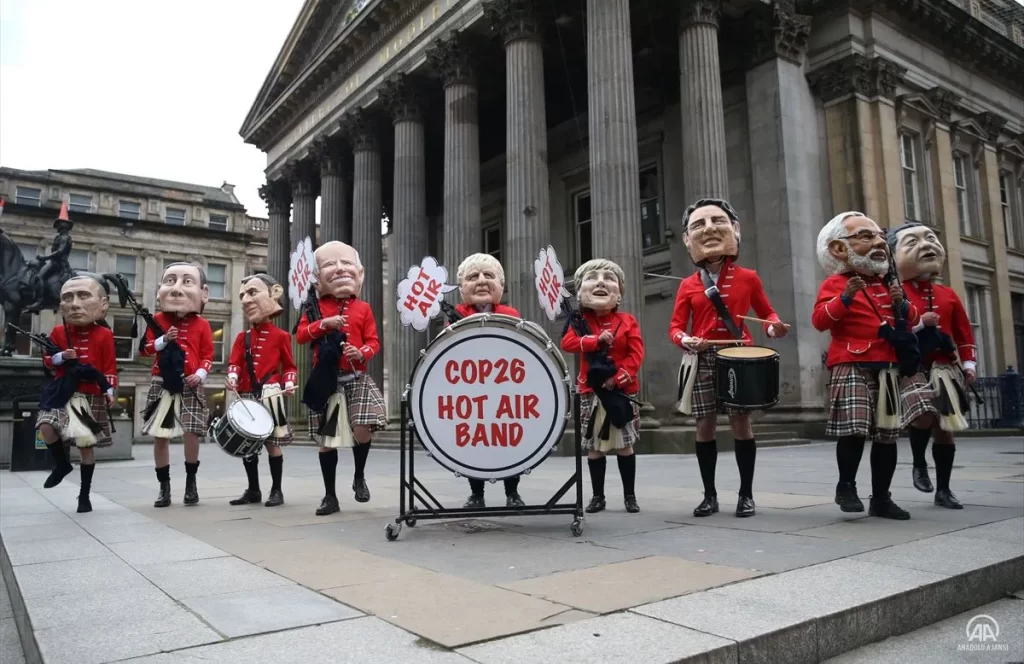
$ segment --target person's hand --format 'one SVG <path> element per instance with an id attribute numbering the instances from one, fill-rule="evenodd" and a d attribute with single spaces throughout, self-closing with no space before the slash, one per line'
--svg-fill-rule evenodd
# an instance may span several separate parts
<path id="1" fill-rule="evenodd" d="M 790 327 L 780 322 L 776 322 L 769 326 L 769 335 L 773 338 L 781 338 L 787 335 Z"/>
<path id="2" fill-rule="evenodd" d="M 614 388 L 616 383 L 614 377 L 610 378 L 608 378 L 603 384 L 604 389 L 609 389 L 609 390 Z"/>
<path id="3" fill-rule="evenodd" d="M 355 362 L 362 363 L 364 357 L 362 352 L 354 346 L 346 343 L 344 350 L 344 357 L 350 361 L 348 362 Z"/>
<path id="4" fill-rule="evenodd" d="M 287 381 L 285 384 L 285 391 L 290 391 L 294 389 L 295 388 L 295 384 L 291 381 Z"/>
<path id="5" fill-rule="evenodd" d="M 903 292 L 899 285 L 894 283 L 889 287 L 889 293 L 893 303 L 893 305 L 898 307 L 901 306 L 904 300 Z"/>
<path id="6" fill-rule="evenodd" d="M 186 377 L 185 380 L 188 385 L 193 388 L 201 387 L 203 381 L 201 377 L 195 374 L 193 374 Z"/>
<path id="7" fill-rule="evenodd" d="M 938 325 L 939 319 L 939 315 L 934 312 L 927 312 L 921 316 L 920 320 L 923 325 L 929 327 L 934 327 Z"/>
<path id="8" fill-rule="evenodd" d="M 965 381 L 968 386 L 972 385 L 976 382 L 977 378 L 977 373 L 973 370 L 968 369 L 964 371 Z"/>
<path id="9" fill-rule="evenodd" d="M 238 379 L 236 375 L 230 374 L 227 378 L 227 383 L 230 388 L 236 389 L 238 385 Z"/>
<path id="10" fill-rule="evenodd" d="M 866 284 L 864 280 L 861 276 L 853 276 L 848 281 L 843 294 L 846 298 L 851 299 L 855 297 L 856 293 L 866 288 Z"/>
<path id="11" fill-rule="evenodd" d="M 75 349 L 71 348 L 61 352 L 61 356 L 64 361 L 76 359 L 77 355 Z"/>
<path id="12" fill-rule="evenodd" d="M 598 340 L 600 344 L 607 345 L 611 345 L 614 339 L 614 334 L 609 330 L 605 330 L 600 333 Z"/>
<path id="13" fill-rule="evenodd" d="M 322 320 L 322 326 L 326 329 L 337 330 L 347 323 L 346 316 L 336 315 Z"/>
<path id="14" fill-rule="evenodd" d="M 115 403 L 115 399 L 113 395 L 107 394 L 105 396 L 106 402 L 108 407 L 113 407 Z"/>
<path id="15" fill-rule="evenodd" d="M 165 341 L 171 341 L 178 339 L 178 328 L 172 326 L 165 335 Z"/>
<path id="16" fill-rule="evenodd" d="M 682 346 L 695 352 L 699 352 L 707 348 L 708 344 L 706 339 L 695 337 L 690 337 L 682 341 Z"/>

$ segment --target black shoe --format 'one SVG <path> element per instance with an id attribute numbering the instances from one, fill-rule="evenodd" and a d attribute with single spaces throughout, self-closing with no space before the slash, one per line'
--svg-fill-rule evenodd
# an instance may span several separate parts
<path id="1" fill-rule="evenodd" d="M 258 490 L 246 489 L 239 498 L 229 501 L 229 504 L 234 506 L 258 503 L 262 502 L 262 493 Z"/>
<path id="2" fill-rule="evenodd" d="M 694 509 L 693 514 L 696 517 L 704 517 L 709 516 L 713 513 L 719 512 L 719 505 L 717 499 L 717 495 L 705 495 L 705 497 L 696 509 Z"/>
<path id="3" fill-rule="evenodd" d="M 934 490 L 929 475 L 927 467 L 914 467 L 912 471 L 913 484 L 916 489 L 922 492 L 930 493 Z"/>
<path id="4" fill-rule="evenodd" d="M 90 499 L 88 495 L 79 495 L 78 500 L 78 504 L 77 513 L 86 513 L 92 511 L 92 507 Z"/>
<path id="5" fill-rule="evenodd" d="M 639 506 L 635 496 L 631 495 L 627 495 L 624 500 L 625 508 L 628 513 L 636 513 L 640 512 Z"/>
<path id="6" fill-rule="evenodd" d="M 355 500 L 360 503 L 367 503 L 370 499 L 370 492 L 364 479 L 356 479 L 353 483 L 352 488 L 354 492 Z"/>
<path id="7" fill-rule="evenodd" d="M 857 493 L 856 484 L 852 482 L 847 483 L 841 482 L 837 484 L 835 496 L 835 502 L 843 512 L 855 513 L 864 511 L 864 505 Z"/>
<path id="8" fill-rule="evenodd" d="M 158 498 L 154 503 L 154 507 L 159 508 L 166 507 L 171 504 L 171 498 L 170 481 L 161 481 L 159 491 Z"/>
<path id="9" fill-rule="evenodd" d="M 485 507 L 484 495 L 471 494 L 464 504 L 462 508 L 471 509 L 480 509 Z"/>
<path id="10" fill-rule="evenodd" d="M 266 507 L 273 507 L 282 505 L 284 502 L 283 495 L 281 491 L 272 489 L 269 495 L 268 499 L 265 504 Z"/>
<path id="11" fill-rule="evenodd" d="M 588 513 L 596 513 L 606 509 L 606 502 L 604 496 L 593 496 L 585 510 Z"/>
<path id="12" fill-rule="evenodd" d="M 340 511 L 340 509 L 337 497 L 333 496 L 325 496 L 322 501 L 320 506 L 315 513 L 318 516 L 322 516 L 332 514 Z"/>
<path id="13" fill-rule="evenodd" d="M 199 502 L 199 498 L 195 475 L 188 475 L 186 478 L 186 485 L 183 499 L 184 505 L 194 505 Z"/>
<path id="14" fill-rule="evenodd" d="M 60 484 L 65 477 L 72 472 L 73 468 L 71 464 L 66 462 L 54 468 L 44 483 L 44 488 L 52 488 Z"/>
<path id="15" fill-rule="evenodd" d="M 750 517 L 756 514 L 754 501 L 752 497 L 746 496 L 740 496 L 736 508 L 736 517 Z"/>
<path id="16" fill-rule="evenodd" d="M 869 516 L 874 516 L 896 520 L 906 520 L 910 519 L 910 514 L 894 503 L 891 499 L 891 493 L 887 493 L 884 498 L 879 498 L 871 497 L 869 503 Z"/>
<path id="17" fill-rule="evenodd" d="M 506 507 L 517 507 L 525 507 L 525 503 L 522 498 L 516 493 L 506 495 Z"/>
<path id="18" fill-rule="evenodd" d="M 935 492 L 934 505 L 950 509 L 963 509 L 963 505 L 951 491 L 947 489 L 942 489 Z"/>

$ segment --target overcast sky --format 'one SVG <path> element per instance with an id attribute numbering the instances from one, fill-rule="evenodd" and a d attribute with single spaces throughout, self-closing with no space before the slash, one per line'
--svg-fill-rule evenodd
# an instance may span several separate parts
<path id="1" fill-rule="evenodd" d="M 226 181 L 236 185 L 235 193 L 251 216 L 266 216 L 266 207 L 256 192 L 264 180 L 265 154 L 243 142 L 238 132 L 304 0 L 177 0 L 170 2 L 147 0 L 0 0 L 0 165 L 25 169 L 91 168 L 214 186 Z"/>

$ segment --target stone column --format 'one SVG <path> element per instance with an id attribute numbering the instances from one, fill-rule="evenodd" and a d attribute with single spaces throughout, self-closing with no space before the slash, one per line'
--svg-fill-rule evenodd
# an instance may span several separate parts
<path id="1" fill-rule="evenodd" d="M 703 196 L 728 197 L 728 179 L 721 81 L 718 51 L 718 33 L 721 5 L 721 0 L 682 0 L 682 11 L 679 36 L 680 80 L 680 106 L 682 119 L 683 187 L 687 205 Z"/>
<path id="2" fill-rule="evenodd" d="M 322 137 L 313 144 L 313 157 L 319 167 L 321 200 L 320 244 L 330 241 L 341 241 L 351 245 L 352 237 L 352 229 L 346 192 L 346 184 L 344 178 L 344 155 L 340 143 L 335 139 Z"/>
<path id="3" fill-rule="evenodd" d="M 311 161 L 290 162 L 286 168 L 286 176 L 290 183 L 294 210 L 294 215 L 291 229 L 289 255 L 301 240 L 308 236 L 313 242 L 314 250 L 318 244 L 316 234 L 316 215 L 315 211 L 316 199 L 319 193 L 319 173 Z"/>
<path id="4" fill-rule="evenodd" d="M 420 93 L 416 82 L 405 74 L 399 74 L 390 78 L 381 86 L 380 96 L 393 119 L 394 127 L 393 231 L 392 243 L 393 253 L 388 256 L 389 279 L 396 289 L 410 267 L 419 263 L 426 253 L 428 241 L 426 209 L 424 134 Z M 390 335 L 392 360 L 389 366 L 391 400 L 390 419 L 396 423 L 400 413 L 401 399 L 410 378 L 419 352 L 428 343 L 427 334 L 401 325 L 398 319 Z"/>
<path id="5" fill-rule="evenodd" d="M 544 324 L 547 319 L 540 306 L 535 284 L 534 263 L 539 251 L 551 243 L 549 194 L 543 60 L 543 53 L 540 35 L 540 8 L 535 0 L 490 0 L 484 4 L 485 16 L 504 38 L 506 57 L 506 162 L 507 166 L 505 247 L 506 253 L 504 264 L 508 302 L 519 310 L 524 319 Z"/>
<path id="6" fill-rule="evenodd" d="M 342 122 L 342 128 L 353 152 L 352 235 L 352 244 L 360 254 L 360 258 L 365 270 L 361 296 L 371 307 L 375 318 L 382 348 L 381 353 L 369 363 L 369 372 L 379 389 L 383 389 L 384 364 L 389 361 L 388 336 L 385 329 L 385 316 L 383 291 L 381 222 L 382 216 L 381 157 L 375 132 L 377 128 L 368 113 L 360 108 L 347 113 Z M 389 414 L 399 412 L 389 405 Z"/>
<path id="7" fill-rule="evenodd" d="M 443 256 L 439 258 L 445 265 L 453 278 L 460 262 L 468 255 L 482 251 L 480 219 L 480 198 L 478 96 L 475 75 L 471 60 L 472 54 L 464 36 L 458 33 L 452 33 L 436 41 L 427 54 L 430 62 L 440 73 L 444 84 L 445 102 L 445 129 L 442 240 Z"/>
<path id="8" fill-rule="evenodd" d="M 260 187 L 259 194 L 268 207 L 269 222 L 268 243 L 268 259 L 267 266 L 268 274 L 285 286 L 288 282 L 289 263 L 291 190 L 287 183 L 282 180 L 273 180 Z M 276 324 L 283 329 L 290 330 L 289 320 L 295 318 L 289 313 L 290 305 L 286 303 L 282 315 L 276 319 Z"/>

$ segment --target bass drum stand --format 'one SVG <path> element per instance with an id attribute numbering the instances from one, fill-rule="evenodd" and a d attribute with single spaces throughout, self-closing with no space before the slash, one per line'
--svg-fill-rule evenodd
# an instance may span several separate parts
<path id="1" fill-rule="evenodd" d="M 573 388 L 572 403 L 574 430 L 575 472 L 546 503 L 519 507 L 445 508 L 415 476 L 415 450 L 419 439 L 414 422 L 410 418 L 407 398 L 403 398 L 401 405 L 400 444 L 400 487 L 399 516 L 386 524 L 385 533 L 387 541 L 396 541 L 400 535 L 403 523 L 411 528 L 421 519 L 478 518 L 520 516 L 573 515 L 570 529 L 573 536 L 581 536 L 584 529 L 582 450 L 580 400 L 577 391 Z M 558 503 L 575 484 L 575 503 Z"/>

